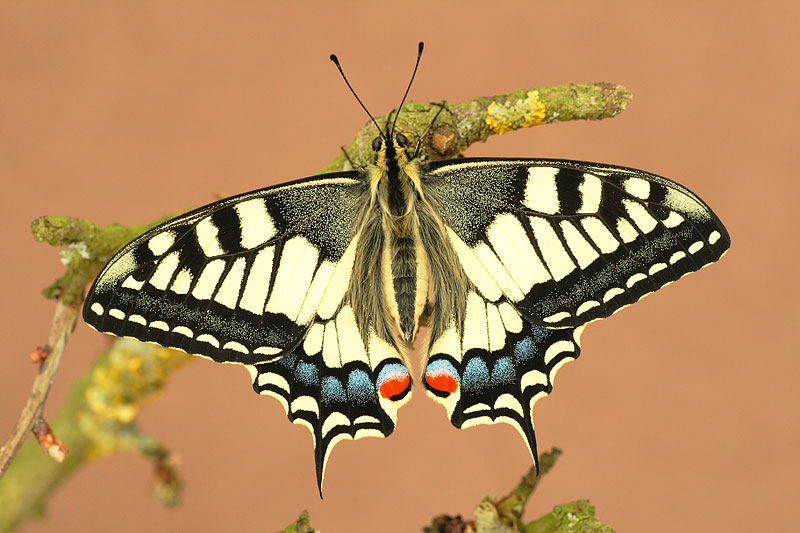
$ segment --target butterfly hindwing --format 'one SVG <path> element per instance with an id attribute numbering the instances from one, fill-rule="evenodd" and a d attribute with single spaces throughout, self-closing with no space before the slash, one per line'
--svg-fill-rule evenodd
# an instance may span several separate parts
<path id="1" fill-rule="evenodd" d="M 561 365 L 578 357 L 580 328 L 547 329 L 526 320 L 506 301 L 490 302 L 473 291 L 468 294 L 463 327 L 453 321 L 448 329 L 431 343 L 424 376 L 425 387 L 429 396 L 445 406 L 452 424 L 461 429 L 481 424 L 509 423 L 525 438 L 534 461 L 538 463 L 532 411 L 535 402 L 551 392 L 554 377 Z"/>
<path id="2" fill-rule="evenodd" d="M 344 297 L 352 267 L 353 245 L 358 200 L 363 183 L 355 172 L 320 176 L 233 197 L 182 215 L 147 232 L 121 249 L 101 272 L 88 295 L 83 314 L 85 321 L 100 331 L 156 343 L 222 361 L 252 364 L 274 359 L 298 343 L 313 320 L 318 307 L 325 307 L 330 317 Z"/>
<path id="3" fill-rule="evenodd" d="M 403 358 L 393 345 L 379 337 L 371 329 L 365 343 L 357 327 L 352 307 L 346 303 L 329 321 L 317 320 L 308 331 L 303 341 L 294 350 L 277 361 L 252 366 L 253 386 L 257 393 L 272 395 L 280 401 L 292 422 L 306 426 L 313 436 L 318 487 L 321 491 L 326 463 L 333 447 L 342 440 L 373 436 L 384 437 L 392 433 L 395 427 L 398 409 L 410 398 L 411 378 Z"/>
<path id="4" fill-rule="evenodd" d="M 652 174 L 628 168 L 563 160 L 540 160 L 467 159 L 430 163 L 426 168 L 426 186 L 438 195 L 444 221 L 451 226 L 451 240 L 468 275 L 484 296 L 495 302 L 503 295 L 527 318 L 546 327 L 575 327 L 607 316 L 665 285 L 720 258 L 730 245 L 728 234 L 718 218 L 696 195 L 674 182 Z"/>

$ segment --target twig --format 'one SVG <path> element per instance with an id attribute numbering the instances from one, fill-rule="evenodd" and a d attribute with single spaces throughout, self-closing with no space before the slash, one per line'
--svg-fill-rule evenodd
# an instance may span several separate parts
<path id="1" fill-rule="evenodd" d="M 475 98 L 464 102 L 428 103 L 409 102 L 405 104 L 397 122 L 397 131 L 405 134 L 413 147 L 424 132 L 429 131 L 419 156 L 423 159 L 444 159 L 456 157 L 473 143 L 486 141 L 491 135 L 504 133 L 518 129 L 542 124 L 575 120 L 598 120 L 613 117 L 625 110 L 632 99 L 632 93 L 624 86 L 602 82 L 567 83 L 559 86 L 522 89 L 507 94 Z M 350 144 L 343 149 L 355 165 L 364 165 L 372 162 L 373 154 L 371 143 L 377 133 L 371 122 L 361 128 Z M 348 159 L 341 153 L 322 171 L 327 172 L 342 170 Z M 432 125 L 433 118 L 441 109 L 442 104 L 446 108 Z M 379 124 L 384 123 L 386 119 L 385 115 L 375 118 Z"/>
<path id="2" fill-rule="evenodd" d="M 601 523 L 594 515 L 596 509 L 585 499 L 558 505 L 549 513 L 530 523 L 524 523 L 522 518 L 528 501 L 541 478 L 553 467 L 561 452 L 557 447 L 540 456 L 540 473 L 537 477 L 535 467 L 531 468 L 509 495 L 499 499 L 488 496 L 476 506 L 474 520 L 464 519 L 459 515 L 455 516 L 443 515 L 435 517 L 430 525 L 423 529 L 424 533 L 466 532 L 473 533 L 558 533 L 564 531 L 571 531 L 589 533 L 613 533 L 613 529 Z"/>
<path id="3" fill-rule="evenodd" d="M 291 524 L 279 533 L 315 533 L 316 531 L 310 526 L 310 522 L 308 512 L 305 510 L 303 510 L 296 521 Z"/>
<path id="4" fill-rule="evenodd" d="M 0 477 L 4 474 L 32 427 L 35 419 L 41 416 L 53 380 L 61 360 L 67 341 L 73 330 L 77 316 L 77 309 L 72 306 L 67 306 L 58 301 L 56 307 L 53 322 L 47 344 L 49 354 L 41 364 L 33 384 L 31 393 L 11 434 L 6 442 L 0 450 Z"/>
<path id="5" fill-rule="evenodd" d="M 8 439 L 0 450 L 0 479 L 2 477 L 31 429 L 35 418 L 42 416 L 45 402 L 62 357 L 67 341 L 73 330 L 86 287 L 115 251 L 134 237 L 166 218 L 141 226 L 124 226 L 117 224 L 101 227 L 89 221 L 70 217 L 39 217 L 32 222 L 31 229 L 36 240 L 56 246 L 67 246 L 62 252 L 62 261 L 67 267 L 67 273 L 44 291 L 46 297 L 57 299 L 53 321 L 48 341 L 43 350 L 47 355 L 40 364 L 30 395 L 16 425 Z"/>
<path id="6" fill-rule="evenodd" d="M 540 472 L 538 476 L 536 473 L 536 468 L 532 467 L 522 478 L 516 488 L 507 496 L 498 500 L 495 504 L 499 516 L 506 518 L 514 523 L 518 527 L 522 528 L 522 518 L 526 504 L 531 496 L 542 477 L 551 470 L 562 453 L 559 448 L 554 448 L 547 452 L 540 455 Z"/>

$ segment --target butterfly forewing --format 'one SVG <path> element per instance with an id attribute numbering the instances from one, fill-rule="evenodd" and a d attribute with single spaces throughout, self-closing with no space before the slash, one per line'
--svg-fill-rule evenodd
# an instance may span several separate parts
<path id="1" fill-rule="evenodd" d="M 106 266 L 90 291 L 84 309 L 84 320 L 98 330 L 173 347 L 217 360 L 251 364 L 271 360 L 295 346 L 309 327 L 324 293 L 334 308 L 342 300 L 349 276 L 346 250 L 354 237 L 358 199 L 362 193 L 362 183 L 354 172 L 324 176 L 245 194 L 205 206 L 157 227 L 126 245 Z"/>
<path id="2" fill-rule="evenodd" d="M 659 176 L 623 167 L 559 160 L 467 159 L 432 163 L 427 166 L 426 185 L 439 196 L 445 222 L 452 228 L 451 239 L 468 276 L 491 302 L 504 295 L 528 319 L 549 328 L 574 327 L 607 316 L 663 286 L 720 258 L 730 245 L 728 234 L 720 221 L 698 197 L 680 185 Z"/>

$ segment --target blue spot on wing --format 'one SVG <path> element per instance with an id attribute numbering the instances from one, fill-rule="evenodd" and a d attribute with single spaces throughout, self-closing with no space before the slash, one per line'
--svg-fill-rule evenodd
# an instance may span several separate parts
<path id="1" fill-rule="evenodd" d="M 489 372 L 485 362 L 481 358 L 475 357 L 468 362 L 464 370 L 462 381 L 462 387 L 464 391 L 469 392 L 478 391 L 484 389 L 488 385 L 489 377 Z"/>
<path id="2" fill-rule="evenodd" d="M 316 365 L 300 361 L 295 369 L 295 376 L 298 381 L 309 386 L 317 386 L 319 383 L 319 371 Z"/>
<path id="3" fill-rule="evenodd" d="M 519 363 L 526 363 L 534 358 L 542 359 L 544 356 L 543 348 L 549 346 L 559 330 L 550 330 L 533 323 L 528 323 L 528 328 L 530 332 L 530 336 L 524 337 L 516 342 L 513 349 L 514 359 Z"/>
<path id="4" fill-rule="evenodd" d="M 515 372 L 514 365 L 510 357 L 502 357 L 496 361 L 492 370 L 491 381 L 492 386 L 507 384 L 515 382 Z"/>
<path id="5" fill-rule="evenodd" d="M 529 323 L 531 334 L 536 345 L 539 346 L 546 342 L 548 338 L 554 334 L 554 330 L 550 330 L 539 325 L 532 323 Z"/>
<path id="6" fill-rule="evenodd" d="M 340 380 L 329 375 L 322 380 L 322 399 L 324 403 L 344 402 L 346 399 L 344 388 Z"/>
<path id="7" fill-rule="evenodd" d="M 392 374 L 395 373 L 403 375 L 403 374 L 407 375 L 408 372 L 405 366 L 399 363 L 391 363 L 384 366 L 381 370 L 378 375 L 377 380 L 378 388 L 382 384 L 384 380 Z"/>
<path id="8" fill-rule="evenodd" d="M 429 363 L 426 368 L 426 374 L 431 372 L 442 371 L 452 376 L 458 380 L 459 376 L 454 366 L 448 360 L 442 359 L 438 359 Z"/>
<path id="9" fill-rule="evenodd" d="M 362 406 L 367 403 L 374 402 L 376 398 L 376 389 L 369 376 L 364 370 L 356 369 L 351 372 L 348 378 L 347 393 L 348 399 Z"/>
<path id="10" fill-rule="evenodd" d="M 284 356 L 278 361 L 280 364 L 289 368 L 293 368 L 296 362 L 297 358 L 295 352 L 290 352 Z"/>
<path id="11" fill-rule="evenodd" d="M 516 342 L 514 349 L 514 356 L 518 362 L 524 362 L 533 357 L 536 353 L 536 348 L 532 338 L 530 337 L 526 337 Z"/>

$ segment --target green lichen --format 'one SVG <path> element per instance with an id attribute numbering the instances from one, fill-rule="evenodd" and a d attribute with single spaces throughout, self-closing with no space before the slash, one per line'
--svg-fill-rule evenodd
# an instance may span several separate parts
<path id="1" fill-rule="evenodd" d="M 614 533 L 613 529 L 599 521 L 595 516 L 595 508 L 586 500 L 579 500 L 555 506 L 552 512 L 537 520 L 525 526 L 520 531 L 526 533 Z"/>
<path id="2" fill-rule="evenodd" d="M 296 521 L 288 526 L 283 530 L 278 533 L 315 533 L 315 530 L 310 526 L 310 522 L 308 513 L 305 509 L 300 515 Z"/>

